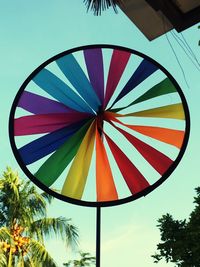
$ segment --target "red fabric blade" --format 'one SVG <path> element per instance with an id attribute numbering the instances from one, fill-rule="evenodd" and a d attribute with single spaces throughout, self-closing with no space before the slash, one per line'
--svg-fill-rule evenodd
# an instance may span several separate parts
<path id="1" fill-rule="evenodd" d="M 156 171 L 162 175 L 166 172 L 166 170 L 170 167 L 173 162 L 171 159 L 159 151 L 147 144 L 137 138 L 133 136 L 127 132 L 111 123 L 119 132 L 123 134 L 126 138 L 138 151 L 149 163 Z"/>
<path id="2" fill-rule="evenodd" d="M 140 172 L 133 164 L 129 159 L 121 150 L 111 139 L 109 136 L 104 133 L 109 146 L 111 150 L 117 164 L 119 168 L 128 187 L 132 194 L 135 194 L 143 190 L 149 186 L 149 184 L 147 180 L 145 178 Z"/>

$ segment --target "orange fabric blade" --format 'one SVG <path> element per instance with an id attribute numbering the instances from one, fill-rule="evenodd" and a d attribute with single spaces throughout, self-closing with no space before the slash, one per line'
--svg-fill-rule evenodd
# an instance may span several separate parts
<path id="1" fill-rule="evenodd" d="M 180 149 L 182 145 L 184 137 L 185 132 L 184 131 L 171 129 L 158 127 L 148 126 L 134 126 L 126 125 L 127 127 L 140 133 L 144 135 L 146 135 L 153 138 L 163 142 L 174 146 Z"/>
<path id="2" fill-rule="evenodd" d="M 117 200 L 118 196 L 113 177 L 108 159 L 105 148 L 101 139 L 98 131 L 96 127 L 96 183 L 97 201 L 108 201 Z"/>
<path id="3" fill-rule="evenodd" d="M 184 131 L 158 127 L 150 126 L 143 126 L 129 125 L 124 123 L 120 121 L 116 118 L 116 114 L 110 112 L 106 112 L 104 116 L 105 116 L 105 119 L 111 120 L 116 122 L 142 134 L 153 138 L 163 142 L 174 146 L 180 149 L 182 145 L 185 133 Z"/>

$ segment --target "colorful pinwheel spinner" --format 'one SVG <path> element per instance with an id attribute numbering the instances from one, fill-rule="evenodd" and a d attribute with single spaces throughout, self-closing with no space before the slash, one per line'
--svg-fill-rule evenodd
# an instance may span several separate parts
<path id="1" fill-rule="evenodd" d="M 15 101 L 16 105 L 14 109 L 13 131 L 16 153 L 21 165 L 25 168 L 43 185 L 49 188 L 59 186 L 60 194 L 69 198 L 94 202 L 113 202 L 131 196 L 136 196 L 149 189 L 172 172 L 180 159 L 180 152 L 185 149 L 188 114 L 187 105 L 181 91 L 163 69 L 157 64 L 148 58 L 144 58 L 130 50 L 117 47 L 98 47 L 91 46 L 77 51 L 63 54 L 56 57 L 32 74 L 28 82 L 22 86 Z M 50 70 L 53 63 L 55 71 Z"/>

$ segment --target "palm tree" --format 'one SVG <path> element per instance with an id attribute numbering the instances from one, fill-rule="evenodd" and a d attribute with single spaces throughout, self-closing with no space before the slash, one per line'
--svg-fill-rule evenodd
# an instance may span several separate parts
<path id="1" fill-rule="evenodd" d="M 81 267 L 94 266 L 96 262 L 96 261 L 95 257 L 91 256 L 90 253 L 83 252 L 79 252 L 81 258 L 78 260 L 68 261 L 68 262 L 63 264 L 64 266 L 69 267 Z"/>
<path id="2" fill-rule="evenodd" d="M 84 0 L 84 1 L 86 4 L 88 11 L 89 9 L 93 10 L 95 15 L 101 15 L 101 12 L 104 10 L 108 9 L 109 7 L 113 7 L 114 11 L 117 12 L 117 5 L 121 5 L 123 4 L 123 0 Z"/>
<path id="3" fill-rule="evenodd" d="M 53 197 L 45 193 L 39 193 L 30 181 L 25 181 L 20 179 L 17 172 L 13 172 L 11 168 L 7 168 L 0 180 L 0 266 L 5 267 L 3 266 L 11 267 L 15 266 L 26 267 L 57 267 L 56 263 L 47 251 L 44 244 L 45 238 L 49 237 L 53 234 L 62 238 L 68 246 L 73 247 L 77 245 L 78 239 L 78 230 L 71 222 L 71 220 L 63 217 L 53 218 L 47 218 L 47 205 L 51 203 Z"/>

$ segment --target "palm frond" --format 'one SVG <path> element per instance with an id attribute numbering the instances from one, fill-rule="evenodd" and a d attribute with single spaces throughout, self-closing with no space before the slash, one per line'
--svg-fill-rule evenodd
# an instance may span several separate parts
<path id="1" fill-rule="evenodd" d="M 90 264 L 95 264 L 96 260 L 97 259 L 93 256 L 91 256 L 91 254 L 87 252 L 84 252 L 80 251 L 79 253 L 81 257 L 82 262 L 86 264 L 87 267 L 87 265 L 90 266 Z"/>
<path id="2" fill-rule="evenodd" d="M 39 267 L 35 265 L 30 255 L 26 255 L 26 257 L 24 261 L 24 267 Z"/>
<path id="3" fill-rule="evenodd" d="M 24 267 L 25 264 L 24 259 L 22 252 L 20 252 L 20 254 L 18 258 L 17 266 L 15 267 Z"/>
<path id="4" fill-rule="evenodd" d="M 31 240 L 31 242 L 29 246 L 29 262 L 31 258 L 32 266 L 43 267 L 57 267 L 57 265 L 56 263 L 45 248 L 41 243 L 35 240 Z"/>
<path id="5" fill-rule="evenodd" d="M 1 204 L 0 206 L 0 227 L 1 227 L 6 224 L 6 217 L 3 210 L 1 210 Z"/>
<path id="6" fill-rule="evenodd" d="M 42 192 L 41 195 L 46 201 L 48 204 L 52 204 L 51 203 L 54 198 L 53 196 L 45 192 Z"/>
<path id="7" fill-rule="evenodd" d="M 33 216 L 37 217 L 40 216 L 46 216 L 47 210 L 46 208 L 47 204 L 44 198 L 38 193 L 36 192 L 30 196 L 29 201 L 29 205 L 31 208 L 31 209 Z"/>
<path id="8" fill-rule="evenodd" d="M 70 223 L 68 223 L 66 229 L 65 229 L 67 241 L 67 246 L 69 246 L 73 248 L 79 244 L 78 239 L 79 239 L 78 228 L 72 224 Z"/>
<path id="9" fill-rule="evenodd" d="M 5 241 L 9 239 L 10 239 L 11 236 L 9 231 L 7 227 L 1 227 L 0 230 L 0 241 Z"/>
<path id="10" fill-rule="evenodd" d="M 22 214 L 27 214 L 28 212 L 29 218 L 30 219 L 31 217 L 32 221 L 36 218 L 40 217 L 41 216 L 46 216 L 47 210 L 47 204 L 46 200 L 43 196 L 43 195 L 39 193 L 35 187 L 31 185 L 24 187 L 20 190 L 20 196 L 21 196 L 19 205 L 20 204 L 23 203 L 23 207 L 21 204 L 22 212 Z"/>
<path id="11" fill-rule="evenodd" d="M 66 263 L 63 263 L 64 266 L 68 267 L 72 266 L 70 267 L 77 267 L 75 266 L 79 267 L 84 266 L 84 267 L 89 266 L 94 266 L 96 263 L 96 258 L 92 256 L 91 255 L 91 254 L 87 252 L 83 252 L 79 251 L 80 259 L 71 260 Z"/>
<path id="12" fill-rule="evenodd" d="M 3 267 L 7 267 L 7 259 L 5 254 L 1 247 L 0 248 L 0 266 Z"/>
<path id="13" fill-rule="evenodd" d="M 74 248 L 78 243 L 78 236 L 79 238 L 78 229 L 71 222 L 71 220 L 63 217 L 59 217 L 57 218 L 43 218 L 33 222 L 29 230 L 30 234 L 34 234 L 37 239 L 38 235 L 38 231 L 43 235 L 43 239 L 51 236 L 54 235 L 61 238 L 62 240 L 66 242 L 67 246 Z"/>
<path id="14" fill-rule="evenodd" d="M 5 194 L 6 192 L 8 200 L 17 201 L 19 198 L 19 188 L 21 181 L 19 178 L 18 172 L 13 171 L 10 167 L 7 167 L 3 174 L 3 175 L 0 179 L 0 184 L 1 194 Z"/>
<path id="15" fill-rule="evenodd" d="M 63 263 L 63 266 L 67 267 L 71 267 L 70 266 L 72 262 L 73 261 L 68 261 L 67 263 Z"/>
<path id="16" fill-rule="evenodd" d="M 117 14 L 117 5 L 118 5 L 122 4 L 122 0 L 84 0 L 85 5 L 86 3 L 87 9 L 87 10 L 91 9 L 94 13 L 96 15 L 101 15 L 102 11 L 103 11 L 111 7 L 113 7 L 114 10 Z"/>
<path id="17" fill-rule="evenodd" d="M 22 183 L 19 189 L 19 201 L 17 201 L 13 204 L 14 203 L 8 203 L 8 208 L 6 209 L 10 212 L 7 213 L 8 220 L 12 220 L 11 216 L 19 221 L 21 225 L 29 227 L 30 224 L 35 220 L 36 220 L 41 217 L 45 217 L 47 214 L 47 204 L 51 202 L 51 198 L 46 196 L 46 195 L 39 193 L 35 187 L 28 181 L 29 182 L 26 182 Z"/>

